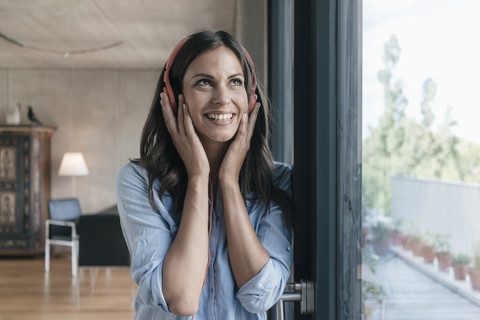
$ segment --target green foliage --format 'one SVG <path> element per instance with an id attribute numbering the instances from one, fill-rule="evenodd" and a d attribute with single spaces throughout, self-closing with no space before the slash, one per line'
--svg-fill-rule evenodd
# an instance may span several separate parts
<path id="1" fill-rule="evenodd" d="M 378 263 L 379 257 L 372 253 L 368 253 L 362 248 L 362 267 L 366 268 L 368 269 L 362 272 L 362 276 L 368 273 L 372 275 L 371 277 L 367 276 L 367 279 L 362 279 L 362 312 L 363 318 L 368 319 L 371 315 L 371 311 L 367 306 L 366 302 L 369 301 L 380 303 L 386 298 L 386 294 L 382 286 L 372 278 L 376 271 L 376 267 Z"/>
<path id="2" fill-rule="evenodd" d="M 472 260 L 471 257 L 465 254 L 458 254 L 453 257 L 452 258 L 452 264 L 459 265 L 465 265 L 469 264 Z"/>
<path id="3" fill-rule="evenodd" d="M 378 241 L 387 240 L 389 236 L 390 231 L 390 227 L 389 226 L 386 222 L 380 221 L 371 227 L 373 238 Z"/>
<path id="4" fill-rule="evenodd" d="M 434 101 L 437 90 L 437 86 L 433 79 L 429 78 L 424 83 L 420 110 L 423 118 L 420 122 L 406 116 L 405 111 L 408 101 L 403 92 L 403 83 L 394 77 L 395 68 L 400 58 L 401 49 L 397 38 L 393 35 L 385 45 L 383 59 L 385 68 L 378 72 L 378 79 L 383 86 L 384 94 L 384 112 L 380 118 L 377 126 L 369 128 L 369 133 L 363 143 L 363 178 L 362 191 L 363 203 L 367 206 L 389 214 L 391 193 L 390 186 L 390 177 L 400 175 L 454 181 L 476 182 L 480 181 L 480 145 L 461 139 L 454 135 L 453 128 L 458 124 L 451 116 L 451 107 L 449 107 L 441 123 L 435 124 Z"/>
<path id="5" fill-rule="evenodd" d="M 437 253 L 447 254 L 450 253 L 450 239 L 451 235 L 449 234 L 444 234 L 438 233 L 436 239 L 436 244 L 435 246 Z"/>
<path id="6" fill-rule="evenodd" d="M 480 244 L 477 244 L 475 248 L 474 256 L 473 263 L 474 261 L 474 266 L 476 269 L 480 269 Z"/>

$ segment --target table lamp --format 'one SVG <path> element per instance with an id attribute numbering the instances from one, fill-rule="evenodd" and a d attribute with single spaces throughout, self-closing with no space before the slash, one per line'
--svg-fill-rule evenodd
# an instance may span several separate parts
<path id="1" fill-rule="evenodd" d="M 73 196 L 76 197 L 76 191 L 75 176 L 85 176 L 89 174 L 89 172 L 84 158 L 81 152 L 68 152 L 63 155 L 59 169 L 58 174 L 61 176 L 72 176 L 72 186 Z"/>

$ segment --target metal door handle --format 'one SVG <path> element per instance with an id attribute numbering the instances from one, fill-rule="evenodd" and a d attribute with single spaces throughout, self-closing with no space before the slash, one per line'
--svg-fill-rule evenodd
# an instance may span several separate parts
<path id="1" fill-rule="evenodd" d="M 315 301 L 314 296 L 315 292 L 314 287 L 314 282 L 301 280 L 301 283 L 289 283 L 287 284 L 284 292 L 278 301 L 276 305 L 276 320 L 284 320 L 284 301 L 300 301 L 302 314 L 310 314 L 315 311 L 314 304 Z"/>

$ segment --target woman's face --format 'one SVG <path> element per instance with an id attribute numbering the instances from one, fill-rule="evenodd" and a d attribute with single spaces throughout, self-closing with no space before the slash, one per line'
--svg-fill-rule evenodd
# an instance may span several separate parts
<path id="1" fill-rule="evenodd" d="M 203 144 L 213 142 L 224 143 L 232 139 L 237 131 L 242 115 L 247 112 L 247 107 L 248 100 L 244 84 L 245 82 L 242 66 L 236 55 L 228 47 L 222 46 L 215 49 L 209 50 L 199 55 L 187 68 L 183 81 L 183 93 L 190 112 L 193 124 L 200 139 Z"/>

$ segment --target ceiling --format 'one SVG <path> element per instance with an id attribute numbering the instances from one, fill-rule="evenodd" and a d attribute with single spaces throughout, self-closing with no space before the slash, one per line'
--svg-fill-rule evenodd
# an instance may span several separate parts
<path id="1" fill-rule="evenodd" d="M 84 69 L 96 68 L 131 69 L 157 69 L 162 67 L 170 52 L 179 40 L 193 32 L 204 29 L 221 29 L 235 33 L 237 0 L 58 0 L 37 0 L 33 1 L 15 0 L 0 0 L 0 68 L 61 68 Z"/>

